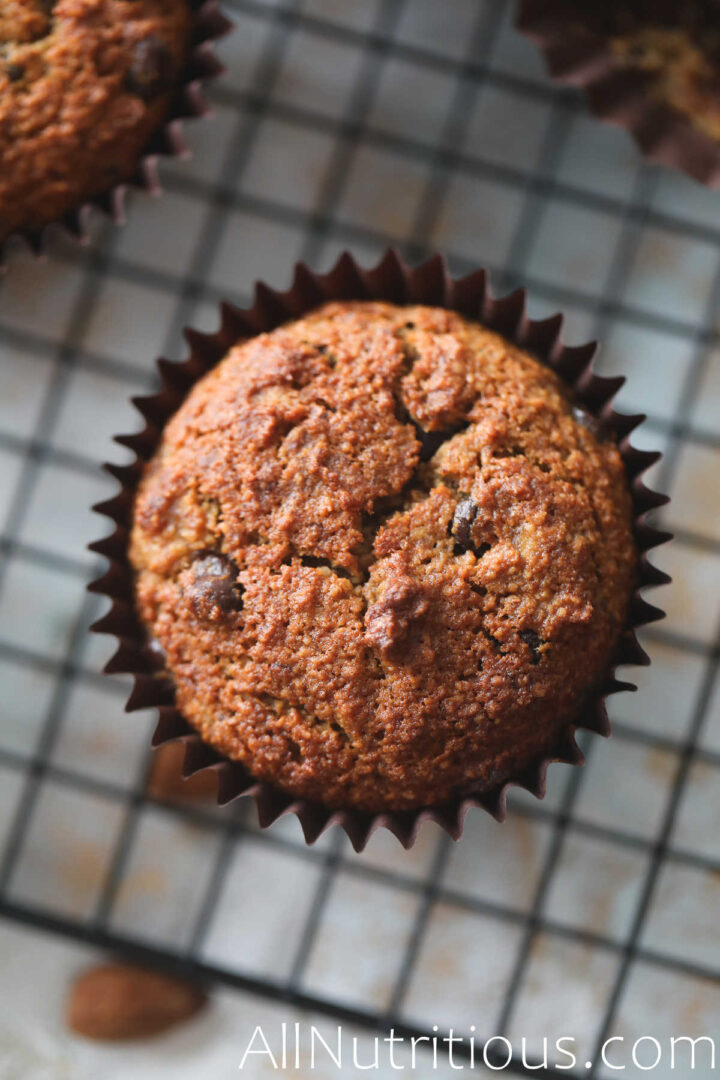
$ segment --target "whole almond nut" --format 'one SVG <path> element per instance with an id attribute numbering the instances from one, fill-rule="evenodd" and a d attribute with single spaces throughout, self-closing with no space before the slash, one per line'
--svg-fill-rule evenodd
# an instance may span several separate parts
<path id="1" fill-rule="evenodd" d="M 108 964 L 89 969 L 80 975 L 71 988 L 67 1004 L 67 1024 L 72 1031 L 87 1038 L 102 1041 L 113 1041 L 141 1039 L 157 1035 L 191 1018 L 206 1004 L 206 994 L 197 987 L 171 976 L 129 965 L 119 964 Z"/>

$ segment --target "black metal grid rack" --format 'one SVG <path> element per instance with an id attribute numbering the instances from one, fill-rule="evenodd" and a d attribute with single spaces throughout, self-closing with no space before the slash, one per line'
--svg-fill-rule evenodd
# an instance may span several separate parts
<path id="1" fill-rule="evenodd" d="M 444 999 L 458 1030 L 472 1008 L 479 1036 L 541 1030 L 543 995 L 572 994 L 590 1067 L 556 1075 L 604 1076 L 598 1047 L 617 1030 L 643 1033 L 641 1002 L 656 983 L 681 1012 L 685 999 L 720 1009 L 720 949 L 702 920 L 720 895 L 720 687 L 720 529 L 718 489 L 720 394 L 720 197 L 644 164 L 625 136 L 588 118 L 581 98 L 546 81 L 532 47 L 514 34 L 505 0 L 440 5 L 431 1 L 228 0 L 238 30 L 223 48 L 230 72 L 211 92 L 218 117 L 194 129 L 195 164 L 166 167 L 164 200 L 135 199 L 126 231 L 104 228 L 88 252 L 58 239 L 45 266 L 18 253 L 0 290 L 1 393 L 0 398 L 0 676 L 5 687 L 0 711 L 1 913 L 19 921 L 225 983 L 366 1029 L 432 1034 L 431 998 Z M 666 449 L 653 483 L 676 497 L 666 518 L 678 538 L 657 560 L 676 577 L 667 622 L 643 635 L 656 660 L 636 705 L 614 698 L 614 742 L 586 741 L 587 769 L 553 768 L 547 802 L 517 797 L 505 832 L 473 816 L 458 847 L 428 825 L 415 852 L 405 855 L 378 837 L 361 857 L 335 832 L 309 850 L 291 821 L 260 834 L 243 802 L 221 812 L 185 803 L 159 807 L 145 792 L 149 723 L 120 716 L 126 688 L 101 677 L 102 649 L 86 632 L 102 606 L 82 589 L 99 569 L 82 551 L 99 527 L 83 511 L 106 490 L 97 468 L 102 438 L 131 424 L 126 398 L 153 385 L 154 355 L 178 355 L 183 325 L 212 325 L 218 299 L 245 300 L 252 276 L 283 287 L 296 257 L 323 268 L 345 247 L 367 262 L 392 243 L 412 260 L 444 248 L 455 272 L 489 265 L 497 292 L 527 284 L 536 313 L 569 312 L 569 337 L 607 340 L 606 368 L 632 369 L 629 404 L 649 412 L 646 443 Z M 233 915 L 262 912 L 274 933 L 254 948 L 226 937 Z M 348 978 L 332 958 L 342 936 L 377 969 Z M 375 912 L 386 903 L 387 938 L 378 937 Z M 538 1076 L 516 1057 L 510 1072 Z M 159 851 L 177 864 L 158 871 Z"/>

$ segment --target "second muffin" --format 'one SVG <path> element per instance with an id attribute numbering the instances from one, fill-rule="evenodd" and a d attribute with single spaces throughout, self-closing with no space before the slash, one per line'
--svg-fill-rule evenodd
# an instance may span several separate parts
<path id="1" fill-rule="evenodd" d="M 118 183 L 132 178 L 149 138 L 163 124 L 181 76 L 190 42 L 192 14 L 189 0 L 5 0 L 0 8 L 0 241 L 16 229 L 35 232 Z"/>
<path id="2" fill-rule="evenodd" d="M 630 496 L 620 451 L 587 414 L 573 407 L 568 390 L 548 368 L 497 335 L 449 310 L 372 302 L 331 303 L 305 318 L 239 344 L 194 389 L 169 423 L 138 490 L 130 548 L 139 615 L 163 651 L 181 712 L 209 744 L 283 791 L 333 806 L 381 812 L 437 805 L 471 792 L 492 790 L 553 750 L 605 674 L 625 623 L 636 567 Z"/>

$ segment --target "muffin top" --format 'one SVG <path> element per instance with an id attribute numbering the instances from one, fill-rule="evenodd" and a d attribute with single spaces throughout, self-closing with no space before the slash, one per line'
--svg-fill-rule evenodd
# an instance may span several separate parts
<path id="1" fill-rule="evenodd" d="M 152 133 L 162 124 L 184 63 L 189 42 L 191 13 L 188 0 L 2 0 L 0 10 L 0 239 L 18 228 L 37 229 L 134 174 L 138 160 Z"/>
<path id="2" fill-rule="evenodd" d="M 636 566 L 630 497 L 619 449 L 588 414 L 572 406 L 569 392 L 552 371 L 498 335 L 445 309 L 374 302 L 335 302 L 274 331 L 241 342 L 195 386 L 168 425 L 138 487 L 130 545 L 138 610 L 175 683 L 178 707 L 206 742 L 288 793 L 336 806 L 375 811 L 437 805 L 469 792 L 491 790 L 552 750 L 605 672 L 624 624 Z"/>

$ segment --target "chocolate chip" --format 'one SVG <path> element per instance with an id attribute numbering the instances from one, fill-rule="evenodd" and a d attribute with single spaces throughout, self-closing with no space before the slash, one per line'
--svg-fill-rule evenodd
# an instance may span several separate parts
<path id="1" fill-rule="evenodd" d="M 473 540 L 472 531 L 477 515 L 478 509 L 477 505 L 471 497 L 466 497 L 457 504 L 450 527 L 450 535 L 455 539 L 454 554 L 460 555 L 469 550 L 473 552 L 477 558 L 482 557 L 492 546 L 488 543 L 483 543 L 476 545 Z"/>
<path id="2" fill-rule="evenodd" d="M 197 616 L 205 618 L 217 618 L 218 611 L 227 614 L 243 610 L 243 586 L 237 582 L 238 568 L 232 559 L 220 553 L 210 552 L 202 554 L 195 559 L 192 566 L 193 579 L 186 593 Z"/>
<path id="3" fill-rule="evenodd" d="M 469 549 L 473 547 L 472 534 L 472 527 L 477 515 L 478 508 L 473 499 L 468 497 L 460 501 L 457 505 L 452 519 L 451 532 L 457 542 L 465 549 Z"/>
<path id="4" fill-rule="evenodd" d="M 21 80 L 25 74 L 25 70 L 24 66 L 9 61 L 5 68 L 7 76 L 10 82 L 17 82 Z"/>
<path id="5" fill-rule="evenodd" d="M 173 69 L 172 55 L 166 43 L 153 35 L 135 44 L 131 64 L 126 76 L 125 85 L 130 92 L 148 101 L 170 90 L 172 85 Z"/>
<path id="6" fill-rule="evenodd" d="M 543 639 L 532 629 L 519 630 L 519 636 L 524 643 L 528 645 L 532 653 L 531 663 L 535 665 L 539 663 L 541 659 L 539 651 L 541 645 L 544 644 Z"/>
<path id="7" fill-rule="evenodd" d="M 478 545 L 474 542 L 472 533 L 479 507 L 471 497 L 465 497 L 458 502 L 449 528 L 449 534 L 455 541 L 453 553 L 459 556 L 470 550 L 479 560 L 491 547 L 491 543 L 483 542 Z M 494 540 L 498 539 L 492 534 Z"/>

